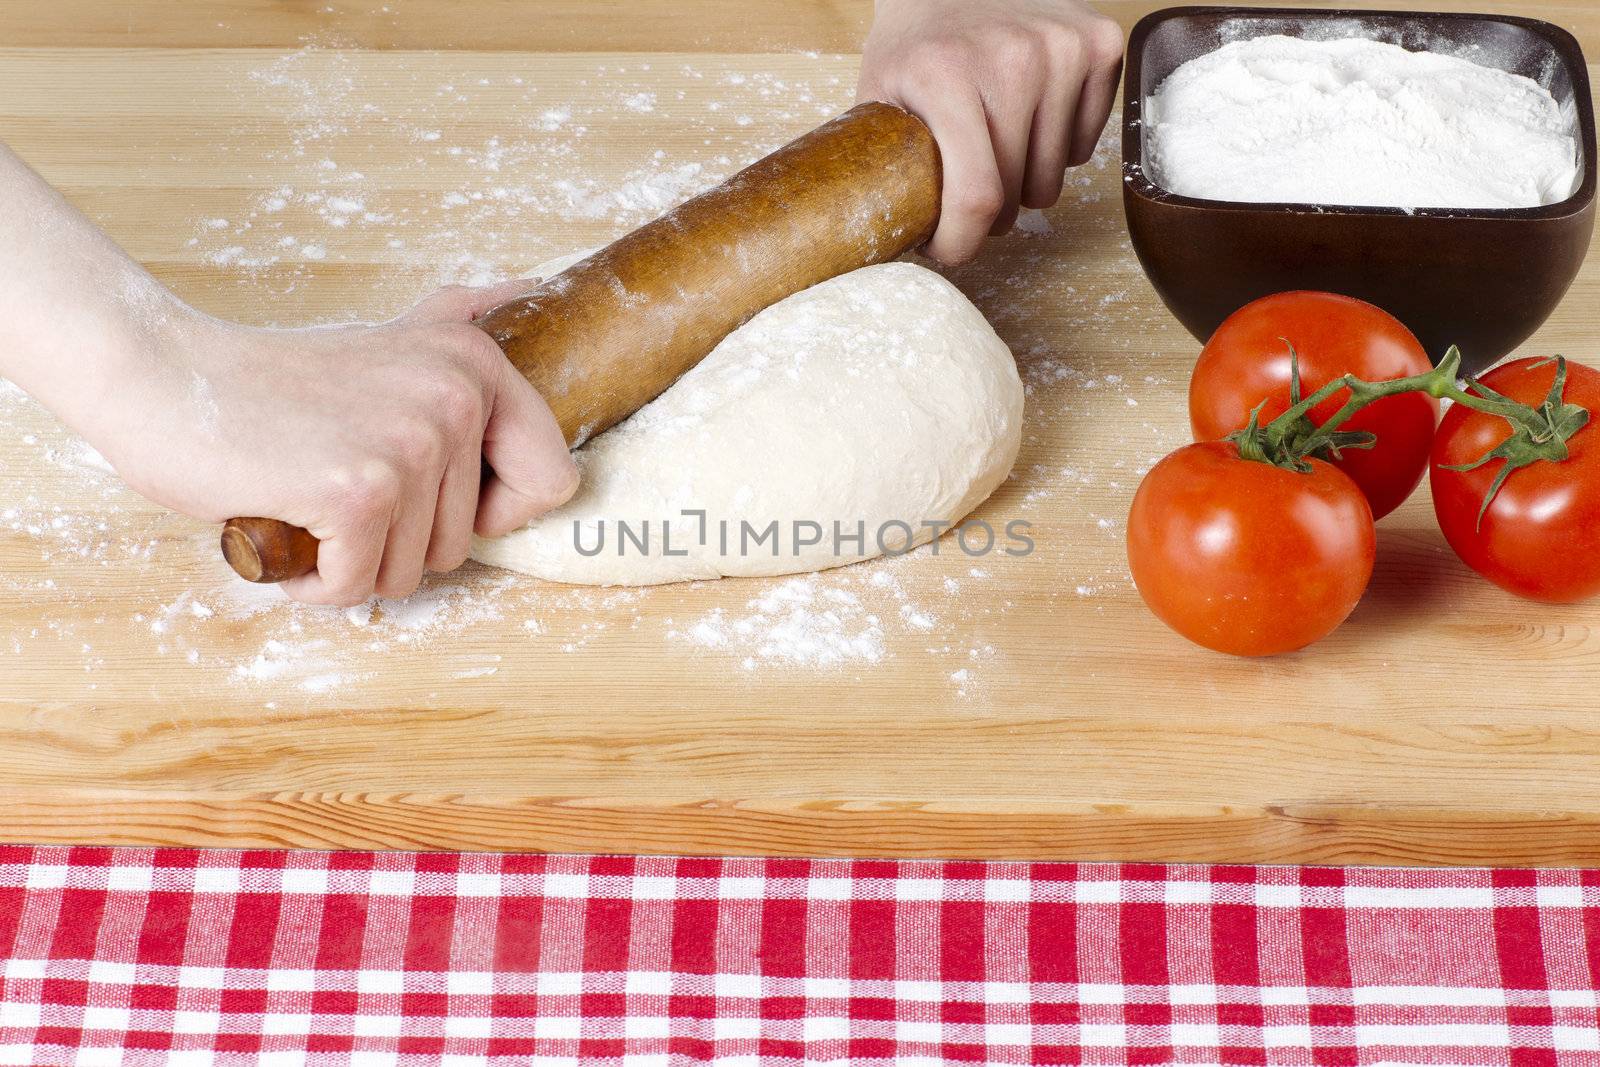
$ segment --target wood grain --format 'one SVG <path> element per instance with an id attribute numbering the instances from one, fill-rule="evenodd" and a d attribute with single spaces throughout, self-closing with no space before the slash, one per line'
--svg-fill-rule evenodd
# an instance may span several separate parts
<path id="1" fill-rule="evenodd" d="M 773 663 L 749 642 L 709 648 L 686 636 L 698 621 L 748 619 L 776 581 L 736 580 L 631 593 L 568 589 L 472 568 L 429 584 L 440 618 L 408 629 L 417 606 L 385 605 L 368 621 L 245 599 L 215 556 L 214 531 L 133 498 L 31 402 L 0 392 L 0 840 L 173 844 L 1322 862 L 1600 864 L 1600 607 L 1534 607 L 1468 574 L 1441 541 L 1424 492 L 1381 525 L 1377 576 L 1353 620 L 1314 650 L 1266 662 L 1230 660 L 1189 647 L 1145 613 L 1126 576 L 1121 523 L 1142 469 L 1185 436 L 1183 388 L 1197 348 L 1160 306 L 1126 248 L 1113 163 L 1073 176 L 1061 205 L 953 275 L 1014 348 L 1029 389 L 1023 456 L 982 516 L 1032 521 L 1038 548 L 1030 557 L 967 559 L 954 546 L 815 578 L 881 620 L 881 654 L 829 665 Z M 439 280 L 511 274 L 560 252 L 601 244 L 649 217 L 653 197 L 713 180 L 848 106 L 855 65 L 850 51 L 866 21 L 867 4 L 653 4 L 498 7 L 436 3 L 342 4 L 98 5 L 0 5 L 0 135 L 184 296 L 210 312 L 287 325 L 389 315 Z M 1562 310 L 1523 350 L 1592 359 L 1600 333 L 1600 255 L 1594 252 Z M 1600 51 L 1600 11 L 1575 1 L 1508 5 L 1572 28 L 1592 57 Z M 330 196 L 364 202 L 336 227 Z M 1104 6 L 1128 22 L 1153 4 L 1111 2 Z"/>
<path id="2" fill-rule="evenodd" d="M 5 42 L 13 47 L 128 48 L 298 48 L 309 41 L 332 47 L 372 50 L 436 49 L 516 52 L 760 53 L 788 51 L 856 52 L 872 18 L 873 0 L 474 0 L 464 7 L 460 0 L 221 0 L 176 4 L 153 0 L 58 0 L 49 4 L 14 2 L 4 5 Z M 1558 23 L 1578 35 L 1592 30 L 1595 13 L 1591 0 L 1515 0 L 1511 7 L 1498 0 L 1453 0 L 1449 10 L 1514 13 Z M 1392 0 L 1344 0 L 1336 6 L 1320 0 L 1281 0 L 1253 6 L 1423 10 L 1428 6 Z M 1171 5 L 1155 0 L 1098 0 L 1095 6 L 1129 27 L 1146 13 Z"/>

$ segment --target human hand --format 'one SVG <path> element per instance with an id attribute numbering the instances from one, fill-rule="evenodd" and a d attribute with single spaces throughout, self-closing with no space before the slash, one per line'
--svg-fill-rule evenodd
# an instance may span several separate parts
<path id="1" fill-rule="evenodd" d="M 520 281 L 487 288 L 446 287 L 387 324 L 292 330 L 257 330 L 185 315 L 147 373 L 125 378 L 130 390 L 106 418 L 76 420 L 123 478 L 145 497 L 199 519 L 218 523 L 238 514 L 274 517 L 304 527 L 320 540 L 317 571 L 284 583 L 287 594 L 303 602 L 350 606 L 376 594 L 395 598 L 414 591 L 425 570 L 450 571 L 466 560 L 473 531 L 488 537 L 509 532 L 572 496 L 579 475 L 546 403 L 472 319 L 531 286 Z M 494 477 L 480 486 L 481 458 L 493 467 Z"/>
<path id="2" fill-rule="evenodd" d="M 882 100 L 903 106 L 927 122 L 939 146 L 943 165 L 942 216 L 925 252 L 938 261 L 951 265 L 973 257 L 986 235 L 1004 233 L 1013 225 L 1020 206 L 1044 209 L 1059 199 L 1065 169 L 1088 161 L 1111 112 L 1124 44 L 1120 27 L 1079 0 L 878 0 L 876 18 L 865 43 L 857 100 Z"/>

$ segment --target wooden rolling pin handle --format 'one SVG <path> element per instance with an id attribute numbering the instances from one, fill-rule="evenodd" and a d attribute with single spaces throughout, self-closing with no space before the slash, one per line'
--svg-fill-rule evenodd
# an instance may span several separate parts
<path id="1" fill-rule="evenodd" d="M 257 517 L 243 517 L 229 520 L 222 528 L 221 549 L 224 557 L 237 574 L 250 582 L 277 583 L 315 570 L 319 541 L 307 530 L 276 519 Z"/>
<path id="2" fill-rule="evenodd" d="M 658 395 L 750 316 L 812 285 L 865 266 L 891 260 L 926 241 L 937 222 L 940 191 L 939 154 L 931 134 L 919 119 L 892 105 L 869 101 L 816 129 L 513 300 L 494 308 L 477 321 L 546 400 L 571 447 L 629 416 Z M 222 551 L 235 571 L 252 582 L 279 583 L 315 569 L 318 541 L 305 530 L 268 518 L 239 518 L 223 526 Z"/>

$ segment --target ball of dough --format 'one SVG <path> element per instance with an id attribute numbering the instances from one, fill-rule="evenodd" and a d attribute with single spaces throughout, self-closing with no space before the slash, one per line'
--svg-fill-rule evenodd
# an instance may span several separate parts
<path id="1" fill-rule="evenodd" d="M 482 562 L 569 583 L 642 585 L 730 576 L 776 575 L 825 569 L 908 548 L 932 539 L 939 523 L 957 523 L 1006 478 L 1019 448 L 1024 394 L 1011 352 L 972 303 L 939 274 L 909 263 L 890 263 L 865 268 L 813 286 L 755 315 L 651 403 L 576 452 L 582 485 L 568 503 L 505 537 L 475 540 L 472 556 Z M 534 272 L 544 277 L 572 262 L 575 256 Z"/>

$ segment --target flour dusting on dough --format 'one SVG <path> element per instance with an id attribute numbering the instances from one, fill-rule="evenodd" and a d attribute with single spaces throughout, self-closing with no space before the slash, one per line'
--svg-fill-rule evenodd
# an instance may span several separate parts
<path id="1" fill-rule="evenodd" d="M 959 522 L 1008 475 L 1020 442 L 1023 390 L 1009 350 L 972 304 L 943 277 L 910 263 L 866 267 L 796 294 L 750 319 L 657 399 L 577 452 L 583 482 L 571 502 L 507 537 L 474 542 L 476 560 L 563 582 L 638 585 L 732 576 L 779 575 L 834 567 L 927 541 L 942 523 Z"/>

